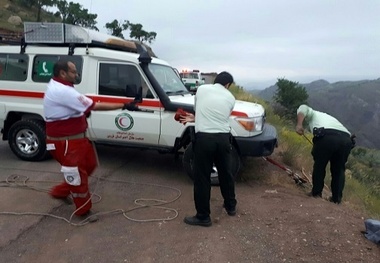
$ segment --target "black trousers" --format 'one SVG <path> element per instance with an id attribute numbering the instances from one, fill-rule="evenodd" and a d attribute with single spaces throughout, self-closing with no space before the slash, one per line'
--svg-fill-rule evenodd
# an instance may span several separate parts
<path id="1" fill-rule="evenodd" d="M 214 162 L 218 171 L 219 179 L 219 184 L 222 195 L 224 199 L 224 204 L 227 209 L 235 208 L 237 202 L 235 198 L 235 187 L 234 180 L 231 169 L 231 153 L 232 147 L 229 133 L 196 133 L 195 142 L 193 146 L 194 152 L 194 195 L 195 207 L 197 212 L 196 216 L 201 219 L 209 218 L 210 214 L 210 201 L 211 183 L 210 176 Z"/>
<path id="2" fill-rule="evenodd" d="M 313 195 L 322 195 L 322 191 L 324 186 L 324 181 L 326 173 L 326 167 L 329 161 L 330 163 L 330 170 L 332 178 L 331 182 L 332 200 L 337 203 L 340 203 L 342 199 L 345 182 L 345 166 L 352 147 L 352 142 L 349 135 L 343 132 L 327 130 L 324 136 L 319 138 L 315 137 L 313 139 L 313 145 L 312 154 L 314 161 L 312 180 L 313 185 L 312 192 Z"/>

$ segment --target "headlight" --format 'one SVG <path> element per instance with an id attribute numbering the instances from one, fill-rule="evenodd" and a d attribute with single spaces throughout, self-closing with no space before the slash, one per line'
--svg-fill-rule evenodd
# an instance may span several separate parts
<path id="1" fill-rule="evenodd" d="M 264 117 L 262 116 L 258 116 L 260 117 L 253 117 L 249 118 L 243 117 L 238 117 L 234 119 L 246 130 L 251 132 L 256 131 L 262 131 L 264 123 Z"/>

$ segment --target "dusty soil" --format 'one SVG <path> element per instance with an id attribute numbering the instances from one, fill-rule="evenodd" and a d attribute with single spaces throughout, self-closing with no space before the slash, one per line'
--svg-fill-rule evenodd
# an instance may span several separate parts
<path id="1" fill-rule="evenodd" d="M 250 262 L 379 262 L 380 248 L 363 237 L 365 213 L 352 208 L 351 204 L 345 202 L 339 205 L 326 201 L 329 196 L 329 191 L 324 191 L 324 198 L 315 198 L 305 195 L 311 190 L 311 184 L 304 187 L 297 186 L 287 174 L 275 167 L 259 161 L 255 163 L 263 173 L 266 177 L 259 185 L 252 181 L 247 182 L 255 193 L 254 197 L 244 191 L 239 191 L 239 198 L 249 197 L 256 201 L 249 205 L 246 209 L 256 212 L 241 211 L 240 219 L 246 214 L 252 213 L 252 233 L 255 228 L 260 237 L 266 248 L 273 247 L 270 254 L 274 256 L 271 260 L 259 258 Z M 274 154 L 273 158 L 280 162 L 281 158 Z"/>
<path id="2" fill-rule="evenodd" d="M 285 172 L 263 160 L 259 159 L 245 167 L 242 180 L 237 182 L 236 189 L 238 202 L 237 215 L 233 217 L 227 215 L 221 206 L 223 202 L 218 187 L 213 187 L 211 204 L 213 225 L 207 228 L 187 225 L 182 222 L 184 217 L 195 213 L 192 197 L 192 185 L 190 180 L 185 176 L 180 162 L 174 163 L 171 156 L 128 150 L 119 150 L 117 157 L 111 149 L 99 147 L 99 155 L 102 165 L 95 175 L 108 179 L 98 181 L 93 177 L 91 186 L 103 199 L 94 204 L 94 210 L 100 213 L 98 222 L 76 227 L 50 217 L 43 217 L 34 225 L 0 248 L 2 262 L 163 262 L 287 262 L 321 262 L 325 263 L 348 262 L 379 262 L 380 247 L 363 237 L 365 214 L 352 208 L 347 202 L 337 205 L 321 199 L 317 199 L 306 196 L 307 190 L 296 186 Z M 54 203 L 51 214 L 68 217 L 73 210 L 72 206 Z M 158 206 L 136 209 L 138 203 L 152 203 L 152 201 L 136 200 L 143 197 L 166 200 Z M 29 205 L 23 204 L 23 210 L 35 208 L 37 202 L 30 198 Z M 19 224 L 25 217 L 16 218 L 13 224 Z M 42 197 L 45 202 L 55 202 L 47 198 Z"/>

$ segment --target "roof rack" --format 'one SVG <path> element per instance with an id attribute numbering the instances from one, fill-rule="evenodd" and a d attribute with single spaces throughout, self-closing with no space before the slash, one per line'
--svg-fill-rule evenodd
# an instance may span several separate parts
<path id="1" fill-rule="evenodd" d="M 119 50 L 141 54 L 147 52 L 150 56 L 155 57 L 156 56 L 150 47 L 143 43 L 138 41 L 128 40 L 106 34 L 93 30 L 74 25 L 61 23 L 24 22 L 24 39 L 23 44 L 27 45 L 32 44 L 41 44 L 55 46 L 69 46 L 70 48 L 69 53 L 73 53 L 76 46 L 97 47 Z"/>

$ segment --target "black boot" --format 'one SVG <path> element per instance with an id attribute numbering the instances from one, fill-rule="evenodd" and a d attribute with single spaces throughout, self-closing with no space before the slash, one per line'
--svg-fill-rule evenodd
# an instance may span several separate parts
<path id="1" fill-rule="evenodd" d="M 194 216 L 190 217 L 185 217 L 184 220 L 185 223 L 191 225 L 195 225 L 208 227 L 212 225 L 212 223 L 210 217 L 203 219 L 199 219 L 198 217 Z"/>

